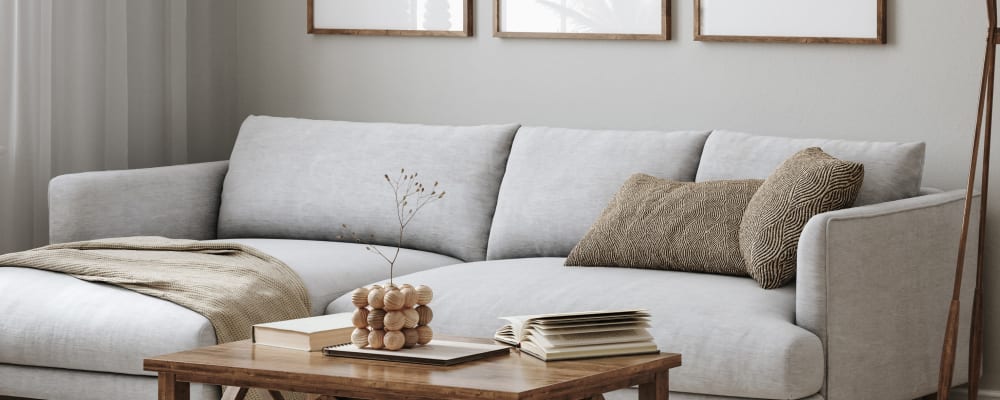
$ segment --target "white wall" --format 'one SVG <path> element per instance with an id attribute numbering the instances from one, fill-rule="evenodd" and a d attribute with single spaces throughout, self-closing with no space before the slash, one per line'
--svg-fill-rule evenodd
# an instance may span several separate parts
<path id="1" fill-rule="evenodd" d="M 970 150 L 985 34 L 985 7 L 978 1 L 889 0 L 888 46 L 704 43 L 692 42 L 692 1 L 674 1 L 674 40 L 667 42 L 629 42 L 498 39 L 490 37 L 491 1 L 476 0 L 476 38 L 419 38 L 315 36 L 305 34 L 305 1 L 241 0 L 238 5 L 237 115 L 261 114 L 347 120 L 466 124 L 501 122 L 588 128 L 725 128 L 773 135 L 891 141 L 927 141 L 925 185 L 951 189 L 963 186 Z M 1000 274 L 999 270 L 988 275 L 988 326 L 987 387 L 1000 389 L 1000 314 Z M 993 212 L 990 230 L 1000 233 L 1000 214 Z M 989 241 L 990 254 L 996 254 L 996 238 Z M 1000 263 L 991 262 L 988 269 L 998 270 Z"/>

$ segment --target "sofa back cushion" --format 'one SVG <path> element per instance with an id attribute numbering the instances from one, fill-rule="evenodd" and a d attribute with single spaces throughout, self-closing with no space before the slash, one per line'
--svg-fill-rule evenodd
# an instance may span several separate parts
<path id="1" fill-rule="evenodd" d="M 384 177 L 385 173 L 395 178 L 402 168 L 419 174 L 418 180 L 429 186 L 438 180 L 447 197 L 423 209 L 406 229 L 403 247 L 444 254 L 467 261 L 484 260 L 491 221 L 501 180 L 517 125 L 460 127 L 326 121 L 251 116 L 244 122 L 234 148 L 223 190 L 219 221 L 219 238 L 278 238 L 324 240 L 350 240 L 353 231 L 366 242 L 395 246 L 399 233 L 393 192 Z"/>
<path id="2" fill-rule="evenodd" d="M 747 179 L 765 179 L 786 159 L 805 148 L 818 147 L 830 155 L 842 160 L 859 162 L 864 165 L 865 176 L 861 190 L 854 204 L 858 206 L 902 199 L 919 195 L 926 145 L 922 142 L 902 143 L 853 141 L 814 139 L 798 139 L 752 135 L 744 133 L 717 130 L 713 132 L 706 142 L 697 173 L 696 181 Z"/>
<path id="3" fill-rule="evenodd" d="M 665 179 L 690 182 L 694 179 L 700 154 L 709 132 L 608 131 L 531 127 L 522 127 L 516 135 L 501 187 L 489 240 L 488 259 L 536 257 L 565 257 L 582 238 L 624 182 L 634 173 L 643 173 Z"/>

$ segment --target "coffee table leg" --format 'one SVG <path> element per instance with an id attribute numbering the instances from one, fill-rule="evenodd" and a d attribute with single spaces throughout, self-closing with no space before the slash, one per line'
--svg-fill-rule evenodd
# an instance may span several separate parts
<path id="1" fill-rule="evenodd" d="M 158 377 L 158 396 L 159 400 L 190 400 L 190 383 L 177 381 L 175 374 L 171 373 L 161 372 Z"/>
<path id="2" fill-rule="evenodd" d="M 669 373 L 667 370 L 656 375 L 653 381 L 639 385 L 639 400 L 669 400 Z"/>

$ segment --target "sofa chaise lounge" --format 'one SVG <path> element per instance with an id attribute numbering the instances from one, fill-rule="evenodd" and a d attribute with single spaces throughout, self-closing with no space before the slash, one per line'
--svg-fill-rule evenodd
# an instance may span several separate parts
<path id="1" fill-rule="evenodd" d="M 229 161 L 136 170 L 70 174 L 52 179 L 49 196 L 51 240 L 57 242 L 140 235 L 241 242 L 282 259 L 303 278 L 316 314 L 350 311 L 347 293 L 354 288 L 387 279 L 387 267 L 362 244 L 341 240 L 353 232 L 377 244 L 393 245 L 392 199 L 382 175 L 403 168 L 439 182 L 449 197 L 422 213 L 407 232 L 395 280 L 434 287 L 436 333 L 490 337 L 504 315 L 634 307 L 648 308 L 653 316 L 652 331 L 661 350 L 683 353 L 684 365 L 671 374 L 672 399 L 910 399 L 933 393 L 960 227 L 963 192 L 920 189 L 925 146 L 920 143 L 884 143 L 778 138 L 723 131 L 596 131 L 507 125 L 460 127 L 336 122 L 252 116 L 245 121 Z M 564 259 L 625 180 L 635 172 L 681 181 L 763 178 L 794 151 L 817 145 L 835 157 L 864 163 L 867 174 L 855 207 L 817 215 L 808 222 L 798 243 L 797 281 L 780 289 L 764 290 L 750 278 L 657 270 L 563 266 Z M 62 274 L 0 266 L 0 395 L 55 399 L 154 399 L 157 378 L 141 369 L 144 357 L 216 344 L 209 320 L 180 306 L 111 286 L 84 282 Z M 191 392 L 194 399 L 219 399 L 219 388 L 195 385 Z M 967 354 L 968 318 L 963 319 L 958 355 Z M 964 382 L 966 360 L 959 359 L 956 385 Z M 608 398 L 635 398 L 634 392 L 619 391 Z"/>

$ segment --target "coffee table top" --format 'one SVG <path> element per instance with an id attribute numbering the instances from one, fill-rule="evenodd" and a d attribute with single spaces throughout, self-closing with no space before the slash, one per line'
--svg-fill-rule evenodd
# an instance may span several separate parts
<path id="1" fill-rule="evenodd" d="M 405 397 L 444 398 L 546 399 L 573 396 L 580 393 L 602 393 L 652 380 L 655 375 L 681 365 L 681 355 L 668 353 L 548 362 L 542 361 L 513 349 L 510 354 L 447 367 L 332 357 L 325 356 L 318 352 L 307 352 L 255 345 L 247 340 L 149 358 L 144 361 L 144 368 L 149 371 L 175 374 L 178 381 L 193 382 L 245 387 L 261 387 L 299 392 L 364 398 L 376 389 L 380 395 Z M 492 340 L 448 337 L 447 339 L 493 343 Z"/>

